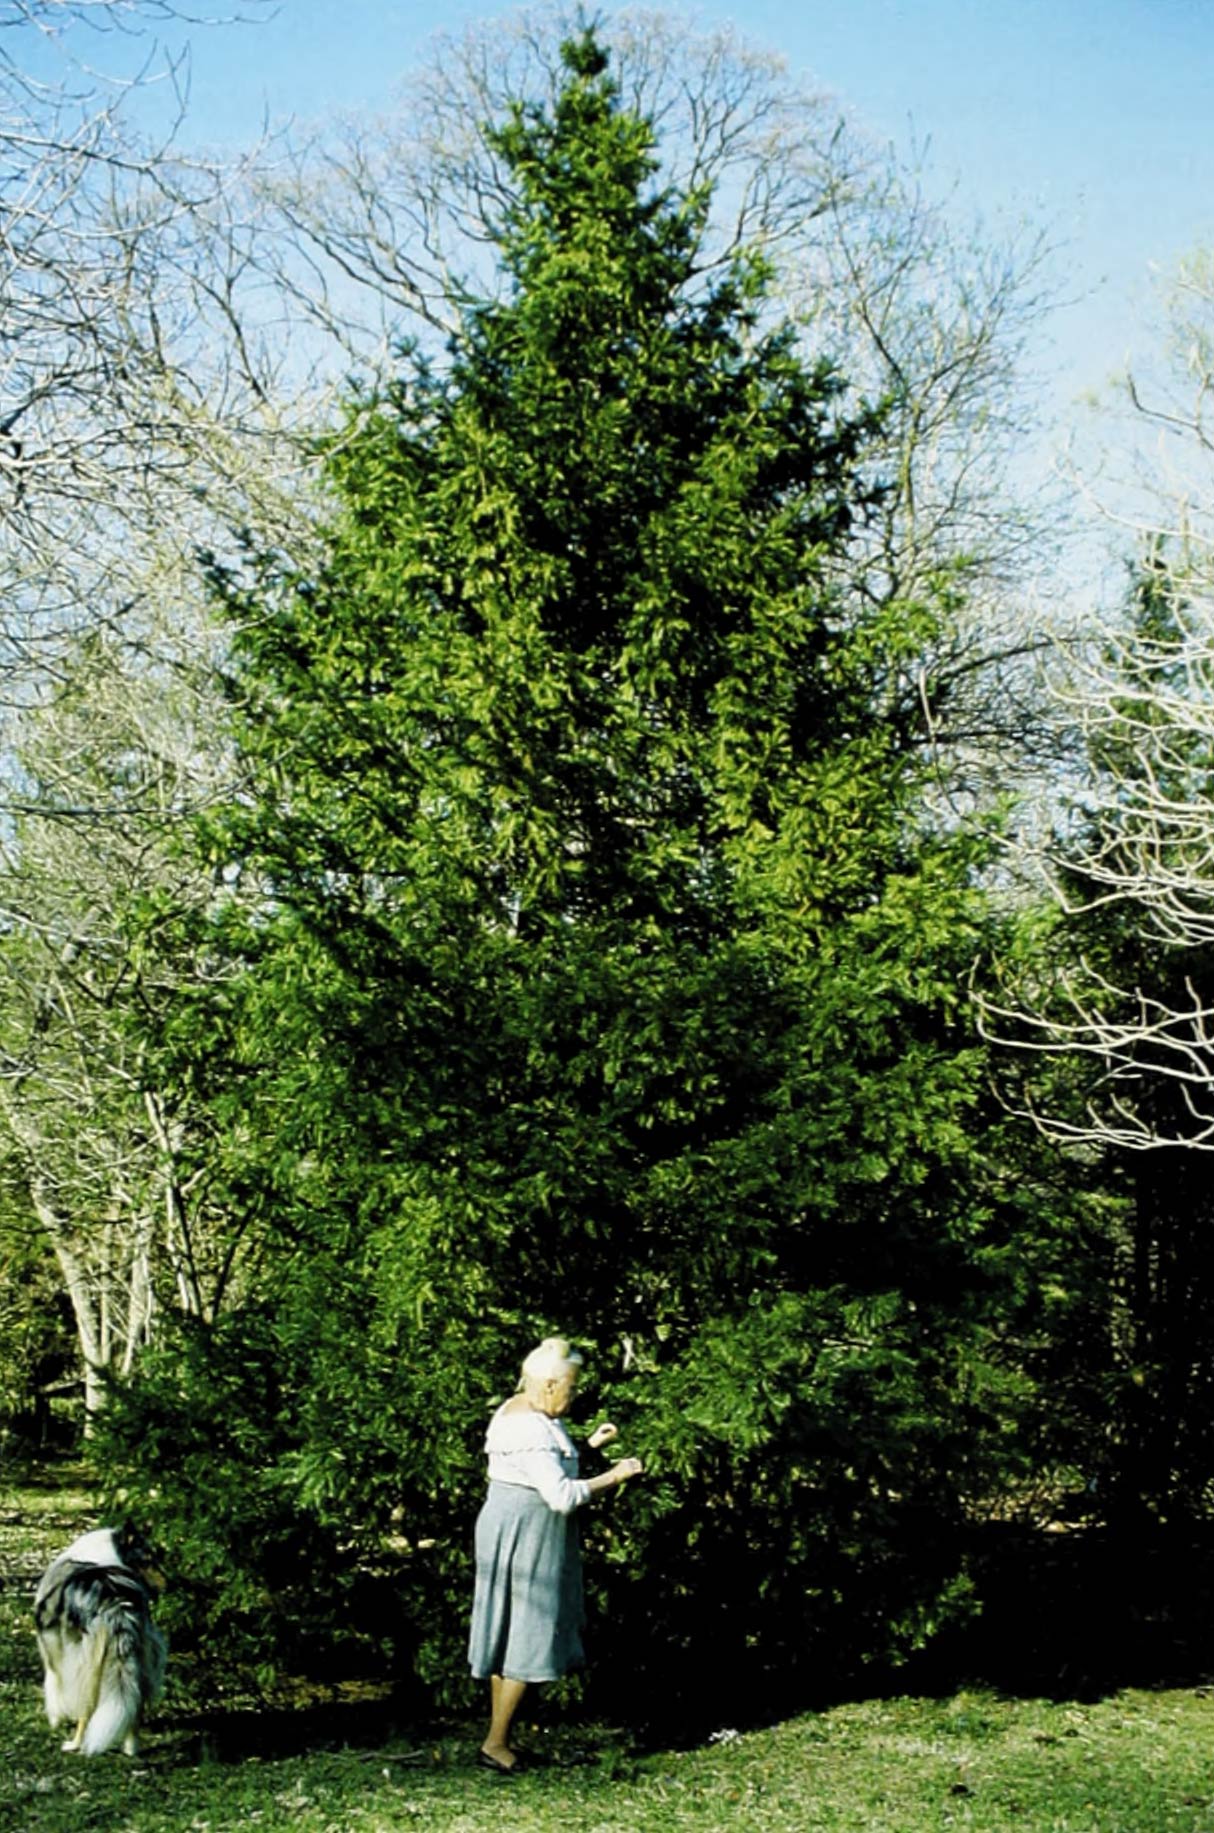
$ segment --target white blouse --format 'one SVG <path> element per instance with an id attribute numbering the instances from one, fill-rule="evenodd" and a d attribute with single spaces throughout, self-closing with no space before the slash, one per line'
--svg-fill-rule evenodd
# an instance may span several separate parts
<path id="1" fill-rule="evenodd" d="M 533 1409 L 511 1408 L 507 1402 L 497 1412 L 489 1424 L 485 1443 L 490 1481 L 535 1489 L 552 1511 L 566 1515 L 589 1500 L 589 1483 L 578 1478 L 578 1453 L 560 1421 Z"/>

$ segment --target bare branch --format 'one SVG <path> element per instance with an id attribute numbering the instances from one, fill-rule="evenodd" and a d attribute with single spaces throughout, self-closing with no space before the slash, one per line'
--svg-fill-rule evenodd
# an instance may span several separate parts
<path id="1" fill-rule="evenodd" d="M 1208 258 L 1195 257 L 1182 268 L 1174 299 L 1171 377 L 1148 397 L 1131 377 L 1126 396 L 1145 424 L 1167 433 L 1168 455 L 1160 453 L 1132 601 L 1088 644 L 1072 648 L 1055 674 L 1055 703 L 1075 733 L 1082 766 L 1060 803 L 1059 830 L 1017 861 L 1022 878 L 1044 892 L 1063 920 L 1054 940 L 1051 975 L 979 1000 L 980 1019 L 991 1041 L 1020 1051 L 1094 1065 L 1084 1124 L 1053 1112 L 1039 1122 L 1060 1135 L 1136 1150 L 1171 1145 L 1214 1151 L 1214 625 L 1214 505 L 1205 422 L 1214 345 L 1214 295 Z M 1121 975 L 1103 966 L 1076 938 L 1096 934 L 1134 969 Z"/>

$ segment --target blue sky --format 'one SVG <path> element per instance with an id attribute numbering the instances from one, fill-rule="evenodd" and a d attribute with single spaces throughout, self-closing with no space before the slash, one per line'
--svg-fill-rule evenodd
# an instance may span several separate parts
<path id="1" fill-rule="evenodd" d="M 1201 240 L 1214 240 L 1214 0 L 752 0 L 744 9 L 715 3 L 695 9 L 704 24 L 733 23 L 752 44 L 781 53 L 792 67 L 835 95 L 852 117 L 881 141 L 929 147 L 930 172 L 943 193 L 955 185 L 956 208 L 999 219 L 1027 215 L 1045 222 L 1059 241 L 1058 282 L 1074 302 L 1059 314 L 1040 359 L 1054 370 L 1059 403 L 1102 385 L 1133 348 L 1150 346 L 1151 277 Z M 273 18 L 261 24 L 193 32 L 192 121 L 197 137 L 240 140 L 255 137 L 264 110 L 274 119 L 384 106 L 404 72 L 424 58 L 432 33 L 503 11 L 467 0 L 446 0 L 440 12 L 411 0 L 282 0 Z"/>
<path id="2" fill-rule="evenodd" d="M 1052 373 L 1058 406 L 1103 385 L 1132 351 L 1151 348 L 1151 277 L 1201 241 L 1214 243 L 1214 0 L 750 0 L 744 9 L 712 1 L 693 10 L 702 25 L 733 24 L 751 44 L 783 54 L 792 69 L 833 94 L 852 119 L 877 139 L 906 149 L 927 144 L 933 189 L 954 194 L 958 212 L 982 212 L 993 224 L 1023 215 L 1043 222 L 1057 239 L 1056 276 L 1071 303 L 1058 314 L 1038 358 Z M 283 0 L 256 24 L 193 28 L 190 139 L 209 143 L 253 141 L 266 114 L 274 121 L 387 106 L 400 79 L 426 57 L 433 34 L 508 11 L 467 0 L 445 0 L 440 10 L 412 0 Z M 245 0 L 250 12 L 264 13 L 263 0 Z"/>

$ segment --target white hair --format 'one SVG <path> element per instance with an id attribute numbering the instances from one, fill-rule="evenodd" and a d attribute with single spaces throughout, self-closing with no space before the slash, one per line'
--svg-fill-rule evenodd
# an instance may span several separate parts
<path id="1" fill-rule="evenodd" d="M 559 1379 L 581 1367 L 582 1358 L 562 1337 L 551 1337 L 545 1339 L 527 1355 L 522 1365 L 520 1387 Z"/>

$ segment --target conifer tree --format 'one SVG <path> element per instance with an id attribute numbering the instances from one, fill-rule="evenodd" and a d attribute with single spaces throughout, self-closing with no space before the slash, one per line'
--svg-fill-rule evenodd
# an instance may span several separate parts
<path id="1" fill-rule="evenodd" d="M 970 838 L 925 831 L 916 814 L 922 750 L 881 712 L 881 687 L 946 613 L 922 600 L 864 615 L 838 590 L 853 533 L 881 489 L 865 461 L 879 419 L 774 318 L 763 261 L 747 252 L 700 267 L 707 196 L 657 189 L 653 124 L 625 108 L 593 31 L 565 45 L 565 83 L 551 108 L 519 108 L 495 133 L 521 198 L 496 225 L 503 285 L 494 301 L 470 300 L 444 365 L 403 350 L 398 383 L 384 398 L 356 398 L 326 453 L 334 505 L 325 567 L 301 579 L 267 556 L 215 575 L 235 623 L 234 701 L 247 790 L 203 842 L 258 890 L 251 916 L 225 912 L 216 935 L 246 966 L 218 1000 L 182 1005 L 160 1048 L 214 1115 L 211 1176 L 276 1242 L 276 1274 L 244 1312 L 150 1362 L 111 1432 L 138 1416 L 129 1459 L 172 1437 L 178 1483 L 157 1505 L 257 1548 L 335 1537 L 377 1552 L 395 1509 L 407 1522 L 410 1634 L 424 1675 L 458 1672 L 471 1523 L 483 1485 L 479 1428 L 533 1339 L 559 1327 L 588 1352 L 587 1406 L 609 1406 L 652 1475 L 590 1527 L 600 1609 L 646 1627 L 616 1649 L 625 1681 L 686 1673 L 689 1648 L 750 1677 L 817 1658 L 825 1636 L 864 1656 L 920 1641 L 960 1589 L 950 1528 L 983 1470 L 1006 1379 L 985 1349 L 1011 1225 L 989 1149 L 980 1170 L 981 1059 L 964 1023 L 964 979 L 985 922 Z"/>

